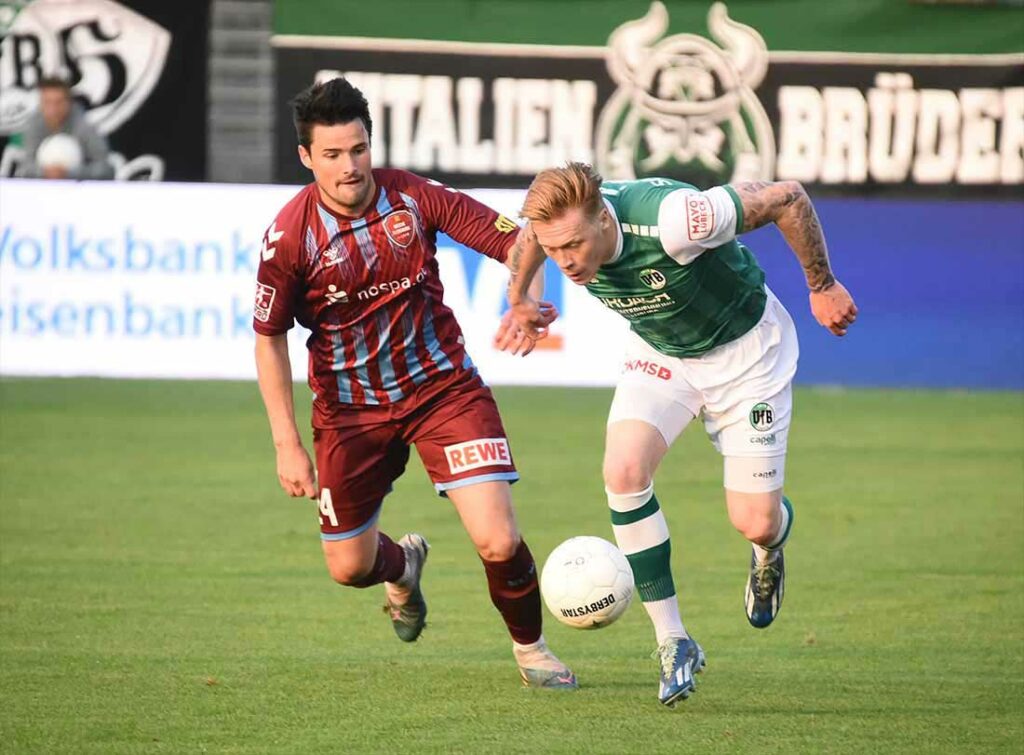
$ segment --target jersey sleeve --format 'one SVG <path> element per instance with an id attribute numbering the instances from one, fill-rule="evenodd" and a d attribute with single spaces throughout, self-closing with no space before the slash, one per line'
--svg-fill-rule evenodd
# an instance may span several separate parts
<path id="1" fill-rule="evenodd" d="M 254 303 L 253 328 L 259 334 L 271 336 L 285 333 L 294 326 L 295 318 L 294 308 L 301 278 L 297 253 L 298 246 L 296 238 L 292 238 L 284 231 L 278 231 L 276 221 L 265 233 L 261 244 Z"/>
<path id="2" fill-rule="evenodd" d="M 720 246 L 734 239 L 741 228 L 742 220 L 742 207 L 737 196 L 728 187 L 718 186 L 705 191 L 685 187 L 672 192 L 661 201 L 658 214 L 658 223 L 661 243 L 666 252 L 682 265 L 689 264 L 706 250 Z"/>
<path id="3" fill-rule="evenodd" d="M 425 214 L 424 220 L 435 229 L 440 230 L 458 242 L 482 254 L 504 263 L 507 257 L 508 251 L 516 240 L 519 228 L 515 222 L 480 202 L 456 190 L 424 178 L 417 188 L 420 199 L 420 205 Z"/>

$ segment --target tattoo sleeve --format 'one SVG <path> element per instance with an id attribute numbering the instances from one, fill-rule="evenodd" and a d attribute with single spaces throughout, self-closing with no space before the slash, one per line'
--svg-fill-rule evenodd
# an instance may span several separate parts
<path id="1" fill-rule="evenodd" d="M 510 275 L 507 294 L 510 304 L 515 304 L 530 292 L 531 285 L 537 278 L 537 272 L 542 267 L 545 256 L 536 239 L 531 226 L 528 224 L 520 230 L 516 240 L 510 249 L 506 263 L 510 271 Z M 540 286 L 543 287 L 543 279 L 540 279 Z"/>
<path id="2" fill-rule="evenodd" d="M 743 209 L 743 232 L 752 230 L 774 222 L 803 267 L 808 286 L 814 292 L 824 291 L 836 282 L 830 266 L 826 243 L 818 217 L 809 196 L 800 184 L 794 181 L 779 182 L 753 182 L 736 184 L 732 187 L 740 198 Z"/>

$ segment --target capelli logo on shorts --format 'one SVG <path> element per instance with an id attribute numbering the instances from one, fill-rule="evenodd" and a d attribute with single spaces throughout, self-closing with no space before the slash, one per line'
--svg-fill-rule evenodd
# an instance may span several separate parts
<path id="1" fill-rule="evenodd" d="M 775 469 L 765 471 L 761 471 L 753 473 L 753 477 L 759 479 L 763 479 L 768 480 L 772 479 L 777 476 L 777 470 Z"/>
<path id="2" fill-rule="evenodd" d="M 512 464 L 508 444 L 506 438 L 487 438 L 469 441 L 444 447 L 444 451 L 451 473 L 455 474 L 487 466 L 506 466 Z"/>

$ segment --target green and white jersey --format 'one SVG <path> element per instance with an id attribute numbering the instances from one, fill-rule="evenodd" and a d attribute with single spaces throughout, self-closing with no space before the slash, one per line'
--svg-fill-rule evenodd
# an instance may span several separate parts
<path id="1" fill-rule="evenodd" d="M 601 189 L 606 205 L 619 225 L 618 243 L 613 258 L 599 269 L 595 278 L 585 287 L 607 307 L 630 321 L 632 330 L 661 353 L 676 357 L 695 357 L 741 336 L 755 326 L 764 312 L 766 301 L 763 272 L 750 250 L 734 239 L 742 224 L 742 204 L 731 187 L 716 187 L 703 192 L 690 185 L 668 179 L 654 178 L 631 181 L 605 182 Z"/>

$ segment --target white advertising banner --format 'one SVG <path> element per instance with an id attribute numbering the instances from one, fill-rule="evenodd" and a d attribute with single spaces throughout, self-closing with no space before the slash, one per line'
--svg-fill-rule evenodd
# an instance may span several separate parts
<path id="1" fill-rule="evenodd" d="M 254 379 L 252 315 L 256 269 L 263 230 L 298 189 L 290 186 L 29 181 L 0 179 L 0 374 L 7 375 Z M 620 367 L 626 324 L 549 267 L 547 295 L 562 313 L 544 347 L 525 359 L 498 352 L 490 346 L 503 308 L 507 269 L 439 235 L 438 256 L 446 300 L 462 326 L 470 355 L 490 384 L 613 385 Z M 466 192 L 510 217 L 516 217 L 522 191 L 477 190 Z M 296 327 L 290 342 L 295 379 L 306 379 L 305 332 Z"/>

